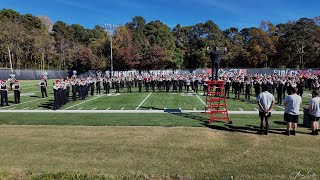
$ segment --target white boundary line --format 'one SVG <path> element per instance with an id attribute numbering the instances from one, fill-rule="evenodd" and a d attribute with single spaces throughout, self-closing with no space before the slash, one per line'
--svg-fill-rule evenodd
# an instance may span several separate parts
<path id="1" fill-rule="evenodd" d="M 86 113 L 93 114 L 98 113 L 96 114 L 102 113 L 100 114 L 109 113 L 120 113 L 118 114 L 126 113 L 130 114 L 131 113 L 135 113 L 137 114 L 142 113 L 140 114 L 149 113 L 155 113 L 153 114 L 162 113 L 168 113 L 161 110 L 27 110 L 27 108 L 24 109 L 26 110 L 0 110 L 0 113 L 75 113 L 73 114 L 80 113 Z M 229 114 L 244 115 L 258 115 L 258 112 L 256 111 L 228 111 Z M 204 111 L 184 110 L 180 111 L 183 113 L 205 113 Z M 272 111 L 272 114 L 279 115 L 283 115 L 284 113 L 284 111 Z M 302 113 L 304 112 L 300 111 L 300 115 L 304 114 Z"/>
<path id="2" fill-rule="evenodd" d="M 93 98 L 79 103 L 66 108 L 63 110 L 67 110 L 74 107 L 85 103 L 96 99 L 100 97 L 106 96 L 104 95 L 99 95 L 101 96 L 97 96 Z"/>
<path id="3" fill-rule="evenodd" d="M 207 106 L 205 102 L 197 95 L 195 96 L 202 102 L 204 106 Z"/>
<path id="4" fill-rule="evenodd" d="M 149 98 L 152 93 L 152 92 L 138 105 L 138 107 L 134 110 L 138 110 L 145 101 Z"/>

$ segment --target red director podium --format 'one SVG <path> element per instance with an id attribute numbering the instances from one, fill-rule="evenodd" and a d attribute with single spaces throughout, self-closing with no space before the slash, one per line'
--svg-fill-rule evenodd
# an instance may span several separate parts
<path id="1" fill-rule="evenodd" d="M 226 121 L 231 124 L 227 106 L 225 94 L 224 81 L 220 80 L 222 81 L 208 81 L 208 88 L 207 92 L 208 94 L 206 100 L 207 105 L 205 109 L 205 113 L 210 113 L 210 124 L 214 121 L 222 121 L 220 120 Z"/>

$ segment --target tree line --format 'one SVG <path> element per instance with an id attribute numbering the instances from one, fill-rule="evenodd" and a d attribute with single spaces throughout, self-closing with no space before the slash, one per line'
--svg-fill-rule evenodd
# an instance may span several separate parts
<path id="1" fill-rule="evenodd" d="M 11 9 L 2 9 L 0 13 L 0 67 L 8 67 L 9 61 L 9 50 L 14 69 L 39 69 L 43 66 L 47 69 L 75 69 L 82 71 L 93 69 L 100 69 L 104 70 L 110 68 L 110 37 L 112 37 L 114 70 L 145 69 L 193 69 L 210 67 L 211 65 L 205 51 L 207 46 L 214 47 L 227 47 L 228 51 L 222 58 L 222 67 L 253 67 L 257 68 L 266 67 L 314 68 L 320 66 L 320 17 L 310 18 L 302 18 L 296 21 L 288 21 L 287 23 L 275 25 L 268 21 L 262 21 L 259 27 L 251 27 L 240 30 L 234 27 L 222 30 L 211 20 L 191 26 L 176 25 L 172 29 L 159 20 L 147 22 L 142 16 L 133 17 L 132 21 L 115 29 L 111 35 L 99 24 L 90 30 L 78 24 L 69 25 L 61 21 L 54 23 L 46 16 L 37 17 L 30 14 L 23 15 Z"/>

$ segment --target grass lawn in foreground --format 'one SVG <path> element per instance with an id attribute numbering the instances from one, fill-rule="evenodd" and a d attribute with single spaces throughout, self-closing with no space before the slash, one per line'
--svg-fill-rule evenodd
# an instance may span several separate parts
<path id="1" fill-rule="evenodd" d="M 206 178 L 219 179 L 289 179 L 295 171 L 304 174 L 310 173 L 316 175 L 320 174 L 319 150 L 320 146 L 318 137 L 301 134 L 295 137 L 280 136 L 275 134 L 267 136 L 259 136 L 254 134 L 237 132 L 233 133 L 225 131 L 216 131 L 209 128 L 199 128 L 177 127 L 172 128 L 158 127 L 101 127 L 69 126 L 6 126 L 0 126 L 0 160 L 1 164 L 0 169 L 3 177 L 19 176 L 25 172 L 27 178 L 29 170 L 33 174 L 28 177 L 40 177 L 46 175 L 40 174 L 57 173 L 56 177 L 60 175 L 76 173 L 99 175 L 116 178 L 133 178 L 141 174 L 140 178 L 147 177 L 159 179 L 165 177 L 195 178 L 200 179 Z"/>

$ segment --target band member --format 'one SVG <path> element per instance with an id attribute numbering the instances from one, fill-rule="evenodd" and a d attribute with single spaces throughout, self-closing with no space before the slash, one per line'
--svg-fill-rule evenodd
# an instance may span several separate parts
<path id="1" fill-rule="evenodd" d="M 183 88 L 184 82 L 182 77 L 180 77 L 178 82 L 179 90 L 180 94 L 181 93 Z"/>
<path id="2" fill-rule="evenodd" d="M 106 94 L 110 94 L 111 80 L 111 79 L 107 77 L 106 79 L 105 77 L 106 85 L 105 91 L 106 89 Z"/>
<path id="3" fill-rule="evenodd" d="M 186 88 L 188 94 L 190 86 L 191 82 L 191 81 L 188 77 L 186 80 L 186 84 L 187 90 Z"/>
<path id="4" fill-rule="evenodd" d="M 46 83 L 45 81 L 42 77 L 41 79 L 39 85 L 41 90 L 42 98 L 47 97 L 49 96 L 47 96 Z"/>
<path id="5" fill-rule="evenodd" d="M 54 105 L 53 110 L 56 110 L 60 108 L 60 103 L 61 105 L 60 98 L 60 92 L 59 92 L 61 87 L 60 80 L 55 80 L 57 81 L 53 84 L 54 98 Z"/>
<path id="6" fill-rule="evenodd" d="M 101 80 L 100 76 L 97 76 L 96 81 L 96 94 L 100 94 L 99 95 L 101 94 Z"/>
<path id="7" fill-rule="evenodd" d="M 11 77 L 7 79 L 9 80 L 8 81 L 10 85 L 10 91 L 14 90 L 13 89 L 12 87 L 15 82 L 16 78 L 15 80 L 15 75 L 13 74 L 9 76 Z"/>
<path id="8" fill-rule="evenodd" d="M 151 79 L 148 77 L 146 79 L 145 77 L 145 82 L 146 92 L 149 92 L 150 82 Z"/>
<path id="9" fill-rule="evenodd" d="M 4 104 L 7 106 L 9 106 L 8 101 L 8 88 L 5 81 L 3 80 L 2 80 L 0 85 L 1 101 L 1 105 L 3 108 Z"/>
<path id="10" fill-rule="evenodd" d="M 138 79 L 138 83 L 139 93 L 143 92 L 142 91 L 142 85 L 143 81 L 141 76 L 139 75 Z"/>
<path id="11" fill-rule="evenodd" d="M 252 84 L 250 80 L 251 79 L 247 79 L 246 83 L 245 84 L 245 99 L 250 100 L 251 93 L 252 89 Z"/>
<path id="12" fill-rule="evenodd" d="M 115 83 L 115 87 L 117 95 L 119 92 L 120 94 L 120 84 L 121 86 L 120 82 L 121 84 L 120 78 L 117 78 Z"/>
<path id="13" fill-rule="evenodd" d="M 95 84 L 94 80 L 90 77 L 89 78 L 89 83 L 90 91 L 92 93 L 90 93 L 92 97 L 94 94 L 94 84 Z"/>
<path id="14" fill-rule="evenodd" d="M 127 88 L 127 92 L 130 93 L 132 93 L 132 81 L 130 77 L 126 77 L 128 78 L 125 78 Z"/>
<path id="15" fill-rule="evenodd" d="M 19 104 L 20 102 L 21 87 L 18 81 L 16 79 L 15 81 L 11 88 L 13 89 L 14 93 L 14 100 L 15 104 Z"/>
<path id="16" fill-rule="evenodd" d="M 74 79 L 71 81 L 72 91 L 72 100 L 75 101 L 76 101 L 76 97 L 77 89 L 76 84 L 77 82 L 76 81 L 78 80 Z"/>
<path id="17" fill-rule="evenodd" d="M 282 99 L 283 99 L 282 97 L 284 89 L 285 81 L 283 79 L 279 79 L 281 80 L 278 80 L 277 85 L 277 103 L 281 105 L 282 103 Z"/>
<path id="18" fill-rule="evenodd" d="M 202 95 L 206 96 L 208 93 L 208 82 L 209 80 L 207 76 L 203 81 L 203 88 L 204 94 Z"/>
<path id="19" fill-rule="evenodd" d="M 231 80 L 230 78 L 226 78 L 225 85 L 225 97 L 229 98 L 230 96 L 229 97 L 230 92 Z"/>
<path id="20" fill-rule="evenodd" d="M 151 80 L 151 84 L 152 92 L 155 92 L 156 82 L 156 81 L 154 77 L 152 77 Z"/>

